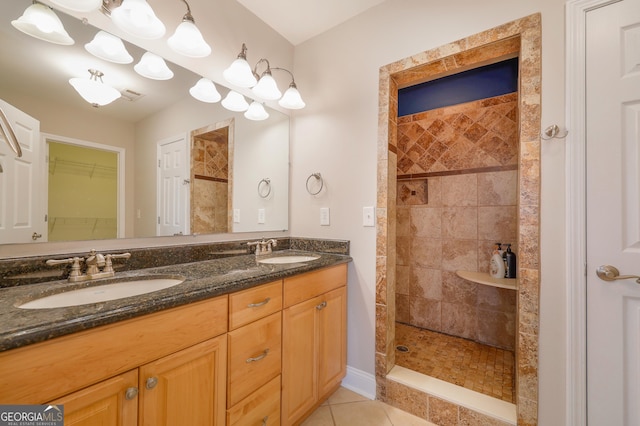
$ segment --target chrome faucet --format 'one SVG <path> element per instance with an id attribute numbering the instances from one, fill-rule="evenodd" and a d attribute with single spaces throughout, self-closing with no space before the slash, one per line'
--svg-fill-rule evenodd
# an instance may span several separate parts
<path id="1" fill-rule="evenodd" d="M 71 270 L 68 279 L 69 282 L 79 282 L 101 278 L 112 277 L 115 273 L 112 264 L 112 259 L 127 259 L 131 257 L 131 253 L 111 254 L 103 255 L 92 249 L 87 257 L 75 257 L 64 259 L 50 259 L 46 261 L 47 265 L 71 264 Z M 86 266 L 86 272 L 83 274 L 81 270 L 81 262 L 84 262 Z"/>
<path id="2" fill-rule="evenodd" d="M 277 246 L 277 240 L 273 239 L 265 240 L 263 236 L 262 241 L 251 242 L 247 242 L 248 247 L 255 246 L 255 252 L 256 256 L 272 253 L 272 249 Z"/>

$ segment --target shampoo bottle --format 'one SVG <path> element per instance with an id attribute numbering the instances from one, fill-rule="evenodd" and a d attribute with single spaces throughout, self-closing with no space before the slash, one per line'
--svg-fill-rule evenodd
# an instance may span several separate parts
<path id="1" fill-rule="evenodd" d="M 516 278 L 516 255 L 511 250 L 511 244 L 507 244 L 507 248 L 505 253 L 506 257 L 506 278 Z"/>
<path id="2" fill-rule="evenodd" d="M 492 278 L 505 278 L 505 264 L 499 249 L 498 245 L 493 252 L 492 256 L 490 260 L 490 270 L 489 272 Z"/>

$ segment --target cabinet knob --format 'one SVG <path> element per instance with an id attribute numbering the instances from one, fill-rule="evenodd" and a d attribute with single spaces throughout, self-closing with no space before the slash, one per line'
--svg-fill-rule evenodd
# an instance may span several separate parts
<path id="1" fill-rule="evenodd" d="M 158 383 L 158 378 L 156 377 L 149 377 L 146 381 L 145 385 L 146 389 L 153 389 Z"/>
<path id="2" fill-rule="evenodd" d="M 135 399 L 138 394 L 138 388 L 136 387 L 128 387 L 125 393 L 125 398 L 126 400 L 130 400 Z"/>
<path id="3" fill-rule="evenodd" d="M 321 310 L 325 308 L 327 306 L 327 302 L 325 301 L 323 301 L 323 302 L 317 305 L 316 308 L 317 310 Z"/>
<path id="4" fill-rule="evenodd" d="M 268 416 L 265 416 L 262 420 L 262 426 L 267 426 L 268 418 Z"/>

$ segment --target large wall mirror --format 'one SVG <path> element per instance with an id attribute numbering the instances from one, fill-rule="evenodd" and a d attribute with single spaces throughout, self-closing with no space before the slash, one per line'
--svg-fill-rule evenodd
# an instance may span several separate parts
<path id="1" fill-rule="evenodd" d="M 26 153 L 19 160 L 0 140 L 0 229 L 33 225 L 27 232 L 5 232 L 0 240 L 1 244 L 52 241 L 64 241 L 238 232 L 280 231 L 288 229 L 289 116 L 267 107 L 269 118 L 262 121 L 250 121 L 240 113 L 228 111 L 218 103 L 204 103 L 189 96 L 189 90 L 202 76 L 168 62 L 175 76 L 169 80 L 152 80 L 134 73 L 134 66 L 146 51 L 125 40 L 125 46 L 135 61 L 129 64 L 117 64 L 99 59 L 84 49 L 99 30 L 59 10 L 54 10 L 75 43 L 71 46 L 53 44 L 22 34 L 11 25 L 31 4 L 32 0 L 13 0 L 0 3 L 0 97 L 2 109 L 21 111 L 35 120 L 34 127 L 18 126 L 16 133 Z M 103 81 L 120 91 L 124 96 L 110 104 L 95 108 L 82 99 L 68 82 L 71 77 L 89 77 L 89 68 L 103 72 Z M 11 216 L 18 204 L 37 214 L 33 224 L 19 214 Z M 40 163 L 30 179 L 21 177 L 22 169 L 32 168 Z M 216 85 L 223 99 L 229 89 Z M 25 143 L 26 134 L 34 139 Z M 31 150 L 36 158 L 30 159 Z"/>

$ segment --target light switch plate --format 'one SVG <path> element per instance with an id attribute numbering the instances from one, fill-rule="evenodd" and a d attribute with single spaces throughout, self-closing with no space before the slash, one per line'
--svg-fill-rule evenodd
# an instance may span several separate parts
<path id="1" fill-rule="evenodd" d="M 326 207 L 324 208 L 320 208 L 320 225 L 323 226 L 329 226 L 330 224 L 330 209 Z"/>
<path id="2" fill-rule="evenodd" d="M 371 227 L 375 226 L 375 220 L 374 207 L 369 206 L 367 207 L 363 207 L 363 226 L 367 227 Z"/>
<path id="3" fill-rule="evenodd" d="M 264 224 L 266 219 L 265 218 L 265 210 L 264 208 L 260 208 L 259 210 L 258 208 L 258 224 Z"/>

